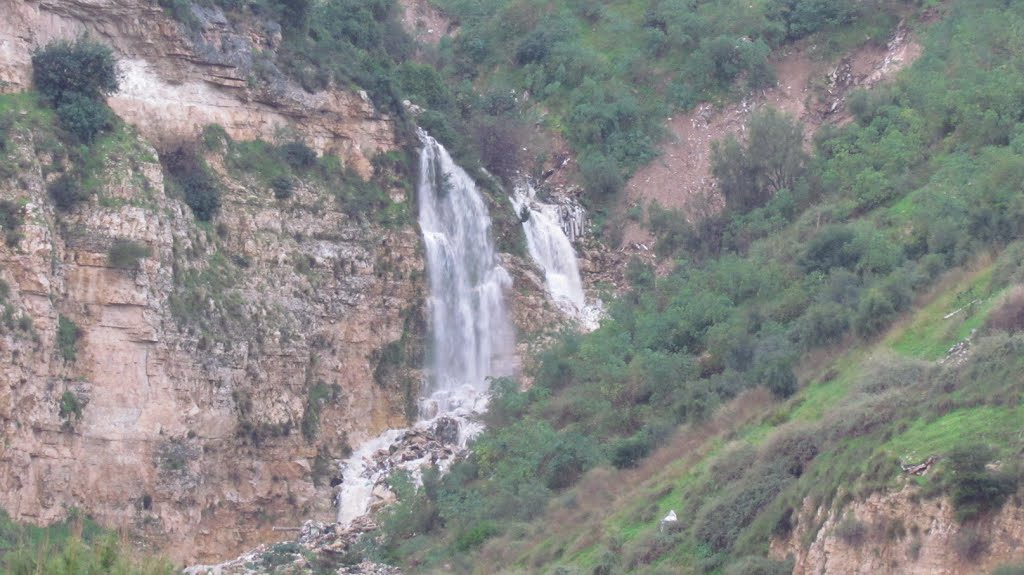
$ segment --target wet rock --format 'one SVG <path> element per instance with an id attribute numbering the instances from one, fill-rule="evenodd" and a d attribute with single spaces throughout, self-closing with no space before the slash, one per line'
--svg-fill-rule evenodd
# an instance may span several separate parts
<path id="1" fill-rule="evenodd" d="M 433 434 L 437 437 L 442 444 L 457 445 L 459 441 L 460 427 L 457 421 L 451 418 L 445 417 L 441 417 L 436 422 L 432 430 Z"/>

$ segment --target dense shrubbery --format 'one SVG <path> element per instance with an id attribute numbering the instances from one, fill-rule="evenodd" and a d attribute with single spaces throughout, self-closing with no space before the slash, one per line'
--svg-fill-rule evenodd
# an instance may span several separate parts
<path id="1" fill-rule="evenodd" d="M 54 106 L 63 127 L 85 143 L 92 142 L 99 133 L 108 129 L 113 121 L 113 115 L 103 99 L 117 91 L 119 82 L 116 59 L 109 46 L 81 37 L 73 42 L 63 41 L 53 42 L 33 52 L 32 56 L 34 84 L 37 90 Z"/>
<path id="2" fill-rule="evenodd" d="M 5 242 L 8 247 L 14 247 L 19 243 L 22 236 L 21 227 L 23 223 L 23 208 L 15 203 L 8 200 L 0 200 L 0 226 L 5 236 Z"/>
<path id="3" fill-rule="evenodd" d="M 73 174 L 69 174 L 65 173 L 52 182 L 47 187 L 48 194 L 59 211 L 69 211 L 79 204 L 87 200 L 89 196 L 87 192 L 83 189 L 77 176 Z"/>
<path id="4" fill-rule="evenodd" d="M 592 166 L 611 165 L 597 178 L 588 178 L 587 186 L 597 200 L 621 184 L 611 185 L 650 158 L 661 134 L 661 117 L 675 107 L 689 108 L 700 100 L 726 95 L 742 79 L 741 91 L 774 85 L 774 73 L 767 60 L 771 49 L 785 41 L 843 27 L 878 32 L 895 23 L 878 2 L 823 2 L 819 0 L 782 0 L 740 7 L 730 3 L 694 3 L 683 0 L 652 0 L 644 3 L 646 11 L 636 3 L 521 0 L 506 1 L 442 0 L 441 4 L 460 26 L 459 36 L 438 50 L 437 59 L 454 86 L 466 80 L 485 85 L 493 93 L 528 90 L 531 100 L 541 102 L 551 115 L 550 124 L 563 132 L 583 160 Z"/>
<path id="5" fill-rule="evenodd" d="M 948 453 L 946 468 L 948 476 L 947 481 L 958 518 L 962 521 L 974 519 L 991 510 L 1000 508 L 1010 495 L 1016 492 L 1018 479 L 1014 470 L 991 471 L 985 468 L 995 457 L 994 451 L 986 445 L 966 444 L 955 448 Z"/>
<path id="6" fill-rule="evenodd" d="M 192 147 L 185 145 L 161 156 L 164 167 L 186 203 L 199 221 L 209 221 L 216 215 L 221 205 L 221 188 L 217 179 L 211 172 L 200 153 Z"/>
<path id="7" fill-rule="evenodd" d="M 712 147 L 712 172 L 729 209 L 739 212 L 744 212 L 763 206 L 777 193 L 784 189 L 793 189 L 803 175 L 807 159 L 803 149 L 803 136 L 801 123 L 770 108 L 753 115 L 747 123 L 746 140 L 743 144 L 730 135 L 723 141 L 714 143 Z"/>
<path id="8" fill-rule="evenodd" d="M 151 255 L 151 249 L 146 245 L 136 241 L 124 239 L 117 239 L 111 245 L 108 251 L 108 264 L 113 267 L 130 270 L 135 270 L 139 269 L 141 260 Z"/>

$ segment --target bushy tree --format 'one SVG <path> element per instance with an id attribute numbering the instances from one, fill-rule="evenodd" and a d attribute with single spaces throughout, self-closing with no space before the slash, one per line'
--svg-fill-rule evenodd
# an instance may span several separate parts
<path id="1" fill-rule="evenodd" d="M 58 210 L 67 212 L 71 210 L 80 203 L 86 201 L 89 197 L 87 192 L 82 188 L 81 184 L 75 176 L 65 173 L 57 179 L 49 184 L 47 188 L 48 193 Z"/>
<path id="2" fill-rule="evenodd" d="M 32 52 L 33 78 L 36 89 L 54 104 L 59 106 L 69 95 L 99 100 L 116 92 L 119 87 L 119 76 L 116 59 L 110 47 L 83 36 L 72 42 L 64 40 L 52 42 Z"/>
<path id="3" fill-rule="evenodd" d="M 110 47 L 83 36 L 74 41 L 55 41 L 33 52 L 32 57 L 34 82 L 37 90 L 55 107 L 62 126 L 83 142 L 90 142 L 101 132 L 109 128 L 113 118 L 103 99 L 116 92 L 119 86 L 119 76 L 116 59 Z"/>
<path id="4" fill-rule="evenodd" d="M 220 186 L 216 179 L 210 172 L 202 158 L 196 151 L 188 147 L 183 146 L 161 157 L 165 168 L 180 191 L 186 204 L 191 208 L 197 219 L 204 221 L 209 221 L 215 216 L 221 205 L 221 191 Z"/>
<path id="5" fill-rule="evenodd" d="M 64 95 L 56 109 L 57 115 L 63 127 L 77 137 L 80 141 L 88 143 L 93 141 L 97 135 L 111 127 L 113 116 L 109 108 L 101 101 L 75 93 L 69 93 Z"/>
<path id="6" fill-rule="evenodd" d="M 741 142 L 731 135 L 712 145 L 712 172 L 730 210 L 738 212 L 745 212 L 764 205 L 781 189 L 793 189 L 805 172 L 807 156 L 803 149 L 803 130 L 801 124 L 793 117 L 770 108 L 753 114 L 747 124 L 747 142 Z"/>
<path id="7" fill-rule="evenodd" d="M 948 469 L 951 475 L 948 481 L 950 488 L 952 501 L 959 519 L 963 521 L 973 519 L 990 510 L 997 509 L 1017 490 L 1017 482 L 1013 475 L 1005 471 L 990 471 L 986 467 L 995 457 L 994 451 L 986 445 L 972 444 L 957 446 L 947 456 Z"/>
<path id="8" fill-rule="evenodd" d="M 791 40 L 795 40 L 825 29 L 835 28 L 849 23 L 856 15 L 856 9 L 853 2 L 846 0 L 771 0 L 766 7 L 769 18 L 781 22 L 786 30 L 786 37 Z"/>

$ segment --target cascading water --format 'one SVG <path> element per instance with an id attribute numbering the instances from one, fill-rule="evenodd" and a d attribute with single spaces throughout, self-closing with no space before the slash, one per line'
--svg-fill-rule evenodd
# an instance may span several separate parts
<path id="1" fill-rule="evenodd" d="M 431 395 L 421 407 L 421 416 L 429 417 L 461 408 L 474 409 L 487 390 L 486 378 L 495 375 L 509 375 L 514 369 L 514 339 L 504 306 L 504 291 L 511 286 L 510 275 L 498 264 L 490 234 L 491 221 L 484 202 L 471 177 L 454 162 L 442 145 L 421 130 L 419 134 L 422 144 L 418 192 L 420 225 L 424 235 L 430 288 L 430 314 L 432 341 L 428 371 L 428 390 Z"/>
<path id="2" fill-rule="evenodd" d="M 346 526 L 371 510 L 376 486 L 397 467 L 418 478 L 420 467 L 431 464 L 444 468 L 481 428 L 470 417 L 486 409 L 488 377 L 509 375 L 515 371 L 514 336 L 504 308 L 504 291 L 511 286 L 511 277 L 498 261 L 490 235 L 491 221 L 484 202 L 471 177 L 454 162 L 443 146 L 421 130 L 418 134 L 422 144 L 418 189 L 419 219 L 424 238 L 430 292 L 429 303 L 431 342 L 424 389 L 426 397 L 420 404 L 420 421 L 410 429 L 391 430 L 365 443 L 342 464 L 342 482 L 339 490 L 337 522 Z M 397 459 L 387 457 L 393 450 L 402 452 Z"/>
<path id="3" fill-rule="evenodd" d="M 575 250 L 563 226 L 559 206 L 541 202 L 536 199 L 536 191 L 529 183 L 517 187 L 510 199 L 516 213 L 522 220 L 527 241 L 528 251 L 532 258 L 544 272 L 546 288 L 557 307 L 571 317 L 576 319 L 584 329 L 595 329 L 601 312 L 599 305 L 587 305 L 579 272 Z M 576 233 L 581 219 L 577 206 L 574 211 L 569 229 Z"/>

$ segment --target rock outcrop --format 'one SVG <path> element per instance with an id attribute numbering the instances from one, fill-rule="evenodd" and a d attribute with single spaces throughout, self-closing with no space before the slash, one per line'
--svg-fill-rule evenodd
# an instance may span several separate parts
<path id="1" fill-rule="evenodd" d="M 866 574 L 887 573 L 913 575 L 965 575 L 989 572 L 1000 565 L 1024 559 L 1024 509 L 1016 502 L 1008 502 L 998 513 L 974 523 L 962 524 L 956 520 L 953 506 L 946 498 L 922 499 L 912 486 L 897 492 L 871 495 L 864 500 L 850 503 L 840 512 L 816 509 L 809 500 L 795 516 L 799 520 L 789 538 L 773 542 L 772 551 L 777 558 L 792 556 L 795 560 L 794 575 L 808 575 L 822 573 Z"/>
<path id="2" fill-rule="evenodd" d="M 424 323 L 421 246 L 414 225 L 384 227 L 348 217 L 329 191 L 301 182 L 290 200 L 276 200 L 272 192 L 222 174 L 224 205 L 214 223 L 200 223 L 168 187 L 152 147 L 128 134 L 103 156 L 91 198 L 67 212 L 57 212 L 48 192 L 63 161 L 50 136 L 23 121 L 11 129 L 6 159 L 18 167 L 15 175 L 0 182 L 0 198 L 21 207 L 21 237 L 0 246 L 0 276 L 6 284 L 6 322 L 0 341 L 0 504 L 15 520 L 45 523 L 64 518 L 71 508 L 81 508 L 108 526 L 125 529 L 180 560 L 216 559 L 281 536 L 271 531 L 273 525 L 334 516 L 331 482 L 350 446 L 387 428 L 403 426 L 420 377 L 407 366 L 418 366 Z M 136 266 L 114 267 L 108 252 L 115 241 L 131 241 L 149 251 Z M 402 342 L 402 362 L 381 352 Z"/>

